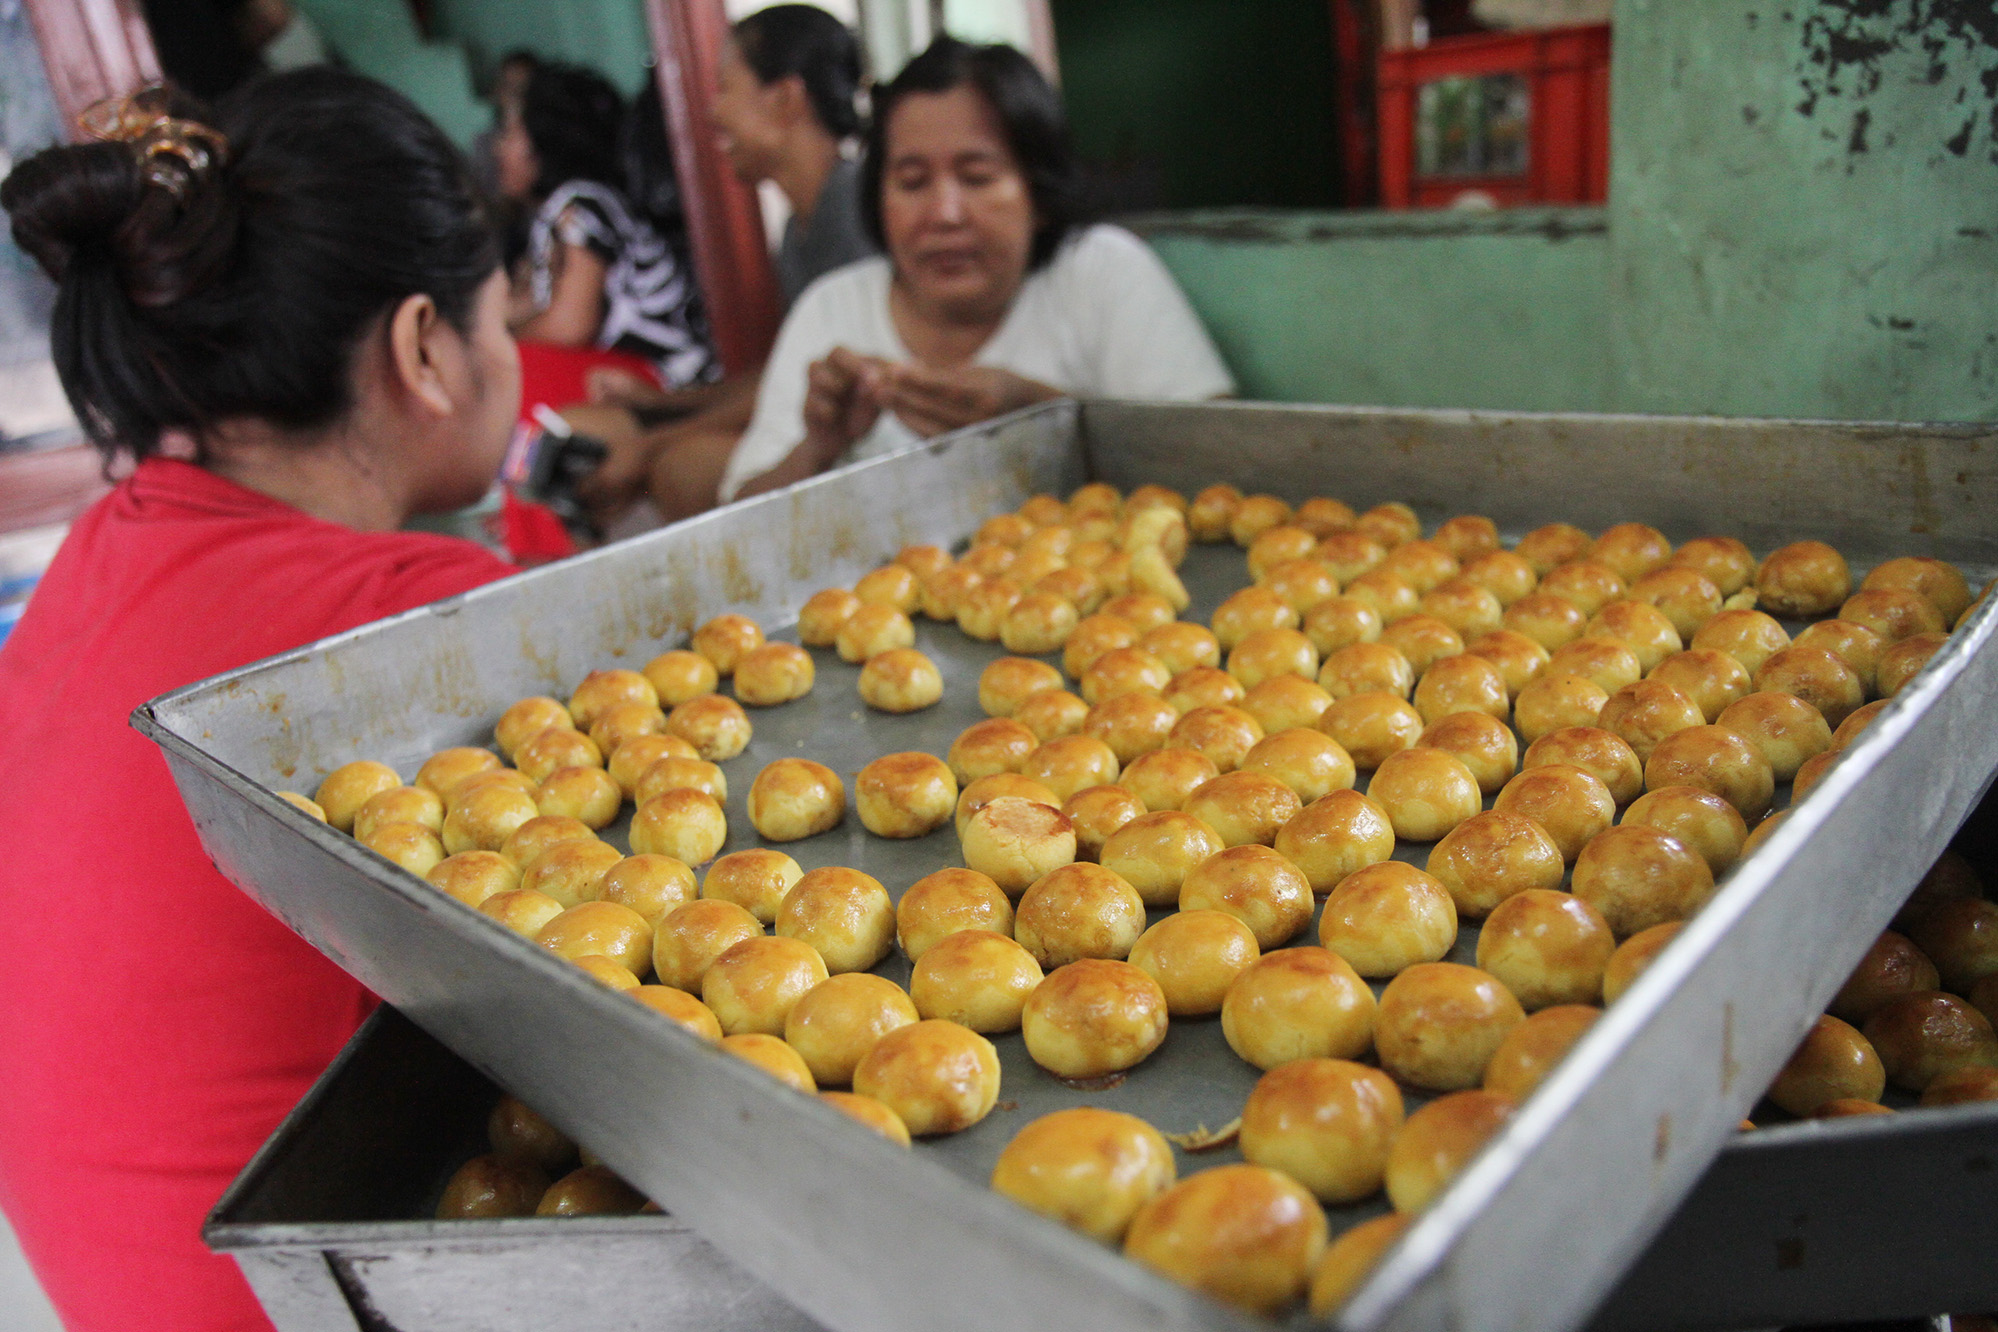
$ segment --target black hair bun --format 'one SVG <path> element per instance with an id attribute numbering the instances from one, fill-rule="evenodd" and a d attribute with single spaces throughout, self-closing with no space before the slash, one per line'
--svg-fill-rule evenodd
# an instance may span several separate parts
<path id="1" fill-rule="evenodd" d="M 0 185 L 0 204 L 10 216 L 14 241 L 59 283 L 77 256 L 114 257 L 119 235 L 142 205 L 146 188 L 136 154 L 124 143 L 101 142 L 48 148 L 20 162 Z"/>

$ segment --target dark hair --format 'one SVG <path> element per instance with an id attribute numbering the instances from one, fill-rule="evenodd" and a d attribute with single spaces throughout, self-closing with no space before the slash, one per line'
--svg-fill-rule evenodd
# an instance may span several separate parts
<path id="1" fill-rule="evenodd" d="M 572 64 L 536 64 L 527 80 L 519 114 L 541 168 L 534 188 L 537 196 L 545 197 L 572 180 L 590 180 L 623 190 L 624 179 L 618 150 L 625 112 L 622 98 L 610 83 L 595 72 Z"/>
<path id="2" fill-rule="evenodd" d="M 230 141 L 223 162 L 178 177 L 182 197 L 149 177 L 133 144 L 105 141 L 49 148 L 22 162 L 0 187 L 16 241 L 59 284 L 51 322 L 52 356 L 66 394 L 90 438 L 105 454 L 151 455 L 165 430 L 203 431 L 230 417 L 259 417 L 296 430 L 333 424 L 352 407 L 350 372 L 354 350 L 373 322 L 410 294 L 428 294 L 454 326 L 466 330 L 478 289 L 499 263 L 494 239 L 462 158 L 435 125 L 401 95 L 362 77 L 321 67 L 266 78 L 246 87 L 214 124 Z"/>
<path id="3" fill-rule="evenodd" d="M 862 72 L 859 44 L 851 31 L 828 12 L 814 5 L 793 3 L 773 5 L 748 15 L 733 25 L 732 34 L 744 61 L 764 85 L 795 75 L 801 79 L 818 123 L 832 136 L 843 139 L 860 132 L 861 122 L 857 104 Z"/>
<path id="4" fill-rule="evenodd" d="M 1067 235 L 1084 221 L 1078 198 L 1078 178 L 1061 99 L 1027 55 L 1005 44 L 973 45 L 944 35 L 915 57 L 885 89 L 877 89 L 862 171 L 861 204 L 863 224 L 878 247 L 887 251 L 881 208 L 888 126 L 897 103 L 913 93 L 940 94 L 966 85 L 976 89 L 995 113 L 1011 152 L 1027 182 L 1035 211 L 1036 227 L 1030 252 L 1030 267 L 1039 268 L 1053 256 Z"/>

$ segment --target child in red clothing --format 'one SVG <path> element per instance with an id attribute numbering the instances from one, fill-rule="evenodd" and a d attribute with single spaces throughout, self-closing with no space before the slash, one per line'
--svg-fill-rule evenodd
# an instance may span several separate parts
<path id="1" fill-rule="evenodd" d="M 465 541 L 398 532 L 410 514 L 469 505 L 490 486 L 518 406 L 519 377 L 494 239 L 454 149 L 410 103 L 365 79 L 318 68 L 256 84 L 213 128 L 143 97 L 91 122 L 104 141 L 49 150 L 23 162 L 0 188 L 17 240 L 60 284 L 51 333 L 55 362 L 77 414 L 105 455 L 137 460 L 131 476 L 77 522 L 0 658 L 0 1033 L 0 1202 L 70 1332 L 268 1328 L 234 1265 L 202 1248 L 198 1226 L 222 1190 L 349 1036 L 372 1001 L 361 988 L 222 879 L 204 856 L 160 755 L 127 726 L 131 709 L 158 693 L 508 574 L 511 569 Z M 163 439 L 193 444 L 194 464 L 160 456 Z"/>

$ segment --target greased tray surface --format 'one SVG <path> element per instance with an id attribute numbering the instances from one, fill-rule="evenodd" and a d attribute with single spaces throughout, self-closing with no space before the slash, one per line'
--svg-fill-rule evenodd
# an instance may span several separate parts
<path id="1" fill-rule="evenodd" d="M 1977 431 L 1222 407 L 1180 408 L 1058 404 L 329 642 L 155 702 L 139 720 L 165 746 L 209 847 L 225 869 L 321 948 L 573 1133 L 791 1298 L 836 1326 L 1022 1326 L 1051 1317 L 1117 1326 L 1226 1326 L 1239 1320 L 983 1194 L 982 1180 L 1003 1141 L 1037 1113 L 1083 1100 L 1131 1110 L 1172 1131 L 1235 1116 L 1257 1074 L 1225 1048 L 1215 1021 L 1175 1023 L 1162 1050 L 1119 1085 L 1083 1097 L 1034 1068 L 1016 1036 L 1001 1038 L 1004 1110 L 902 1162 L 641 1015 L 327 830 L 304 825 L 258 787 L 311 787 L 320 772 L 362 754 L 412 768 L 436 747 L 478 740 L 513 696 L 565 690 L 591 666 L 640 663 L 709 615 L 734 608 L 785 624 L 812 589 L 852 579 L 910 539 L 950 543 L 1035 490 L 1067 490 L 1089 470 L 1127 486 L 1153 477 L 1189 490 L 1216 478 L 1291 496 L 1330 492 L 1357 504 L 1408 497 L 1431 523 L 1456 511 L 1489 512 L 1513 534 L 1540 521 L 1654 521 L 1676 540 L 1712 531 L 1741 533 L 1760 549 L 1806 533 L 1838 541 L 1858 571 L 1891 554 L 1940 553 L 1987 573 L 1994 549 L 1973 518 L 1995 494 L 1987 435 Z M 1991 740 L 1961 725 L 1992 703 L 1991 617 L 1985 613 L 1829 775 L 1816 796 L 1618 1006 L 1452 1194 L 1436 1205 L 1344 1316 L 1352 1327 L 1576 1323 L 1676 1202 L 1991 774 Z M 753 843 L 740 806 L 749 778 L 770 758 L 801 752 L 850 775 L 872 757 L 904 748 L 941 752 L 977 712 L 975 675 L 999 650 L 924 622 L 918 639 L 947 677 L 946 701 L 927 713 L 890 718 L 859 706 L 851 668 L 820 652 L 818 688 L 805 701 L 758 714 L 751 750 L 730 763 L 732 848 Z M 840 831 L 785 847 L 805 865 L 852 864 L 895 891 L 957 856 L 949 829 L 908 844 L 870 838 L 851 817 Z M 1873 507 L 1828 494 L 1815 524 L 1765 533 L 1791 507 L 1814 454 L 1835 488 L 1872 475 Z M 1247 578 L 1238 550 L 1195 548 L 1186 569 L 1198 619 Z M 1748 482 L 1687 517 L 1678 480 L 1734 454 Z M 1571 1260 L 1559 1273 L 1535 1271 L 1526 1241 L 1558 1235 Z M 1601 1172 L 1602 1190 L 1578 1194 L 1576 1173 Z M 1954 483 L 1907 482 L 1955 464 Z"/>

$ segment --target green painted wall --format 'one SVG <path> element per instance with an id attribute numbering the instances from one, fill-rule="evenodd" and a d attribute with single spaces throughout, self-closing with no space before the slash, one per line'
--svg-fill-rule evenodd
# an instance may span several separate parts
<path id="1" fill-rule="evenodd" d="M 498 59 L 517 47 L 545 57 L 578 63 L 598 70 L 628 97 L 641 89 L 652 50 L 642 0 L 433 0 L 433 12 L 441 35 L 465 46 L 483 87 Z"/>
<path id="2" fill-rule="evenodd" d="M 1612 401 L 1631 410 L 1894 419 L 1990 419 L 1998 410 L 1998 10 L 1988 0 L 1619 0 L 1615 16 L 1610 277 L 1617 367 Z"/>
<path id="3" fill-rule="evenodd" d="M 1608 244 L 1602 209 L 1518 209 L 1500 213 L 1319 213 L 1215 212 L 1133 219 L 1188 294 L 1235 372 L 1243 397 L 1388 405 L 1546 410 L 1600 410 L 1605 408 Z"/>

